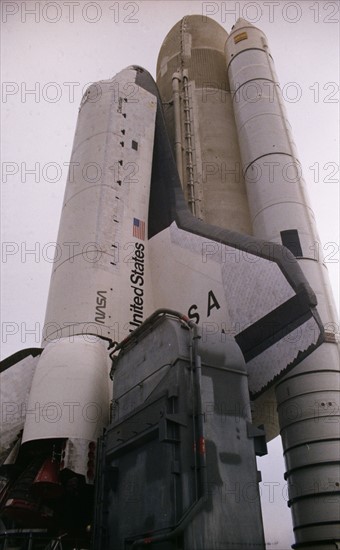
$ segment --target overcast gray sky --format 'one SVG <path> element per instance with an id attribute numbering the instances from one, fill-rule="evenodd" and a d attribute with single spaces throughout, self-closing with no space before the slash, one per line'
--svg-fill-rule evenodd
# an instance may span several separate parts
<path id="1" fill-rule="evenodd" d="M 2 175 L 2 238 L 3 243 L 1 299 L 2 358 L 20 349 L 39 345 L 46 304 L 55 243 L 78 109 L 82 93 L 90 82 L 109 78 L 128 65 L 136 64 L 146 67 L 155 78 L 156 60 L 160 46 L 167 32 L 182 16 L 193 13 L 209 15 L 228 30 L 240 15 L 258 26 L 267 34 L 284 95 L 285 102 L 316 219 L 337 305 L 339 301 L 339 145 L 338 141 L 339 107 L 339 2 L 243 1 L 214 2 L 156 1 L 60 1 L 55 2 L 17 1 L 3 1 L 1 5 L 2 124 L 1 131 Z M 263 476 L 262 495 L 265 525 L 268 548 L 287 550 L 293 541 L 286 495 L 280 444 L 276 441 L 270 445 L 270 456 L 259 461 Z"/>

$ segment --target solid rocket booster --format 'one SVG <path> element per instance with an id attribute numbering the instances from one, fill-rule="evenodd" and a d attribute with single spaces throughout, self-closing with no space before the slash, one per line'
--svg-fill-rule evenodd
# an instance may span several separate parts
<path id="1" fill-rule="evenodd" d="M 226 52 L 230 84 L 232 91 L 235 118 L 242 159 L 242 168 L 246 182 L 247 194 L 253 232 L 258 237 L 285 245 L 293 252 L 317 295 L 320 314 L 329 331 L 336 319 L 336 313 L 331 294 L 326 268 L 318 256 L 320 241 L 316 228 L 314 214 L 311 208 L 291 132 L 291 128 L 287 118 L 266 36 L 258 29 L 244 20 L 239 20 L 233 29 L 226 43 Z"/>
<path id="2" fill-rule="evenodd" d="M 276 399 L 272 390 L 267 391 L 257 402 L 260 413 L 255 409 L 255 418 L 262 418 L 266 403 L 277 399 L 281 433 L 286 461 L 290 500 L 297 544 L 318 543 L 323 549 L 339 538 L 338 503 L 339 485 L 338 473 L 339 423 L 339 358 L 334 331 L 336 316 L 325 265 L 315 252 L 320 250 L 313 212 L 310 206 L 286 115 L 266 37 L 261 31 L 242 19 L 237 22 L 226 42 L 225 70 L 220 69 L 220 44 L 216 47 L 217 37 L 223 40 L 221 27 L 215 22 L 198 16 L 188 16 L 174 26 L 168 34 L 160 51 L 157 67 L 157 80 L 166 109 L 169 131 L 173 136 L 178 160 L 178 141 L 182 146 L 183 158 L 187 158 L 185 135 L 186 109 L 190 111 L 191 150 L 201 152 L 205 135 L 214 137 L 214 147 L 206 149 L 206 158 L 196 154 L 195 168 L 197 188 L 202 189 L 201 198 L 202 205 L 209 204 L 209 208 L 202 208 L 200 214 L 203 219 L 218 219 L 221 226 L 250 234 L 286 246 L 294 254 L 317 296 L 326 335 L 326 342 L 276 386 Z M 278 434 L 276 423 L 267 421 L 270 439 Z M 180 92 L 171 94 L 171 72 L 173 81 L 181 81 Z M 239 161 L 242 167 L 242 175 L 235 190 L 235 174 Z M 233 170 L 218 171 L 222 158 Z M 207 180 L 208 172 L 213 175 L 212 166 L 215 158 L 217 169 L 213 179 Z M 175 106 L 180 95 L 180 120 L 176 114 Z M 220 105 L 208 108 L 202 99 L 204 94 L 207 103 L 216 102 Z M 188 174 L 183 171 L 183 188 L 188 184 Z M 211 76 L 202 85 L 202 74 Z M 220 94 L 210 94 L 214 87 Z M 187 77 L 189 82 L 187 94 L 185 83 Z M 221 194 L 215 193 L 218 186 Z"/>
<path id="3" fill-rule="evenodd" d="M 293 252 L 318 298 L 318 307 L 326 332 L 327 341 L 306 359 L 278 384 L 276 390 L 279 418 L 287 471 L 285 475 L 287 480 L 295 534 L 297 544 L 318 541 L 321 547 L 327 546 L 327 541 L 339 539 L 339 417 L 339 353 L 335 338 L 336 312 L 331 293 L 327 269 L 320 256 L 320 241 L 316 228 L 314 214 L 310 206 L 300 164 L 298 160 L 267 40 L 263 32 L 244 20 L 239 20 L 234 27 L 226 43 L 228 73 L 233 96 L 233 103 L 252 226 L 254 235 L 275 242 L 281 242 Z"/>

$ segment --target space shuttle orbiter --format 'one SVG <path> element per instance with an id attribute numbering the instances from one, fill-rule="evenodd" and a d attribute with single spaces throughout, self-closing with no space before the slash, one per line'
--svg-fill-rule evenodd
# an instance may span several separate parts
<path id="1" fill-rule="evenodd" d="M 276 91 L 271 59 L 263 33 L 242 20 L 238 22 L 226 42 L 229 77 L 224 73 L 223 99 L 218 101 L 213 70 L 221 71 L 224 54 L 206 46 L 223 32 L 204 32 L 216 23 L 193 16 L 185 19 L 169 33 L 160 54 L 158 89 L 150 73 L 137 66 L 129 67 L 111 79 L 91 85 L 84 95 L 80 106 L 63 206 L 52 274 L 41 349 L 18 353 L 4 361 L 1 374 L 4 396 L 2 412 L 2 456 L 12 484 L 2 504 L 5 515 L 28 526 L 33 515 L 33 525 L 49 524 L 41 509 L 41 500 L 53 508 L 46 484 L 36 482 L 39 502 L 28 503 L 15 486 L 24 470 L 33 482 L 42 480 L 44 467 L 53 465 L 59 476 L 60 495 L 73 475 L 81 476 L 87 489 L 95 480 L 95 455 L 97 440 L 109 422 L 111 397 L 109 379 L 112 352 L 117 342 L 122 342 L 157 309 L 177 310 L 201 327 L 203 341 L 216 334 L 223 344 L 232 333 L 247 365 L 250 396 L 258 407 L 257 416 L 272 438 L 279 433 L 278 417 L 268 417 L 261 403 L 288 373 L 295 373 L 298 364 L 324 349 L 325 333 L 316 302 L 323 290 L 320 264 L 304 267 L 311 223 L 300 180 L 292 185 L 276 180 L 274 186 L 264 179 L 254 182 L 251 175 L 260 161 L 260 167 L 270 160 L 282 169 L 288 159 L 296 169 L 296 157 L 277 90 L 269 106 L 264 84 L 270 81 Z M 202 175 L 213 174 L 214 139 L 222 155 L 225 148 L 219 126 L 226 119 L 235 143 L 237 131 L 242 158 L 242 182 L 230 190 L 227 182 L 215 180 L 211 192 Z M 260 81 L 261 101 L 235 100 L 247 83 Z M 193 71 L 210 66 L 210 80 L 198 82 Z M 238 207 L 242 210 L 240 226 L 231 220 L 238 220 Z M 300 244 L 301 255 L 288 239 Z M 239 155 L 237 142 L 234 146 L 235 155 Z M 235 207 L 230 203 L 235 194 Z M 177 32 L 183 40 L 175 40 Z M 162 102 L 167 108 L 164 117 Z"/>

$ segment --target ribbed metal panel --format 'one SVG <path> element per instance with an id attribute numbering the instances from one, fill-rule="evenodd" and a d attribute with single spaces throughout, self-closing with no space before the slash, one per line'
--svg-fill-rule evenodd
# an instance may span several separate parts
<path id="1" fill-rule="evenodd" d="M 289 454 L 286 455 L 286 463 L 287 471 L 286 476 L 291 470 L 315 465 L 319 465 L 320 460 L 320 456 L 324 455 L 327 456 L 330 462 L 335 462 L 339 460 L 340 454 L 340 444 L 339 440 L 326 440 L 324 441 L 318 441 L 310 442 L 307 444 L 290 449 Z"/>
<path id="2" fill-rule="evenodd" d="M 283 403 L 279 402 L 278 410 L 279 414 L 281 429 L 284 429 L 296 422 L 301 422 L 312 419 L 316 424 L 324 422 L 326 417 L 329 424 L 334 424 L 339 423 L 339 412 L 337 408 L 338 391 L 336 387 L 332 390 L 325 389 L 315 390 L 311 393 L 297 395 L 289 399 Z"/>
<path id="3" fill-rule="evenodd" d="M 209 49 L 198 48 L 192 50 L 191 61 L 188 69 L 189 79 L 195 81 L 196 88 L 210 87 L 227 91 L 229 88 L 225 65 L 225 57 L 223 53 L 218 51 Z"/>
<path id="4" fill-rule="evenodd" d="M 294 549 L 312 550 L 338 550 L 339 546 L 337 542 L 333 541 L 340 541 L 340 534 L 338 522 L 337 520 L 336 523 L 326 522 L 323 526 L 322 524 L 301 526 L 298 528 L 294 529 L 294 533 L 296 542 L 293 546 Z M 318 540 L 317 544 L 313 544 L 314 540 Z"/>

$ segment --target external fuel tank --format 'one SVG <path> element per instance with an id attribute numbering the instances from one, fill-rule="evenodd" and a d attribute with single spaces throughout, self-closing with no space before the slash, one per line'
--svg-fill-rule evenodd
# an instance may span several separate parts
<path id="1" fill-rule="evenodd" d="M 244 233 L 251 234 L 251 228 L 244 181 L 241 169 L 240 156 L 232 107 L 232 100 L 225 65 L 224 47 L 228 34 L 219 24 L 212 20 L 198 15 L 185 16 L 170 30 L 163 43 L 159 53 L 157 65 L 157 83 L 163 104 L 169 135 L 172 141 L 179 173 L 186 199 L 193 213 L 204 221 L 217 225 L 222 228 L 231 229 Z"/>

